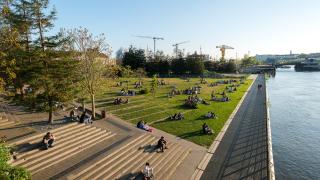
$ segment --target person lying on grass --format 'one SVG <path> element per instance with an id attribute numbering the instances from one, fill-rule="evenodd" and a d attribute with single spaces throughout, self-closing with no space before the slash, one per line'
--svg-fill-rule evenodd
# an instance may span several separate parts
<path id="1" fill-rule="evenodd" d="M 203 132 L 205 134 L 213 134 L 213 132 L 211 128 L 209 128 L 209 127 L 205 122 L 202 126 Z"/>
<path id="2" fill-rule="evenodd" d="M 141 120 L 141 122 L 140 120 L 137 124 L 137 128 L 142 129 L 149 132 L 152 132 L 153 130 L 154 129 L 150 128 L 151 127 L 147 125 L 147 123 Z"/>
<path id="3" fill-rule="evenodd" d="M 206 117 L 207 118 L 215 118 L 216 116 L 214 112 L 209 112 L 205 115 Z"/>
<path id="4" fill-rule="evenodd" d="M 55 139 L 55 138 L 52 133 L 48 132 L 43 138 L 42 143 L 44 147 L 46 150 L 50 147 L 53 147 L 53 143 Z"/>

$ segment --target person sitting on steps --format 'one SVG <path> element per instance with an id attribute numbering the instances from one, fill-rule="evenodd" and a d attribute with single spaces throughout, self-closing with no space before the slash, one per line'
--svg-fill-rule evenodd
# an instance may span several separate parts
<path id="1" fill-rule="evenodd" d="M 49 147 L 53 147 L 53 143 L 55 139 L 52 133 L 48 132 L 43 138 L 42 143 L 43 144 L 45 149 L 47 150 Z"/>
<path id="2" fill-rule="evenodd" d="M 160 149 L 161 152 L 164 152 L 164 149 L 168 149 L 166 145 L 167 143 L 163 136 L 161 136 L 161 137 L 158 141 L 157 145 L 157 149 Z"/>
<path id="3" fill-rule="evenodd" d="M 91 123 L 92 125 L 93 122 L 90 115 L 87 115 L 86 111 L 84 111 L 81 116 L 80 119 L 80 121 L 78 122 L 87 124 Z"/>
<path id="4" fill-rule="evenodd" d="M 142 172 L 144 180 L 149 180 L 153 178 L 153 169 L 148 162 L 147 162 Z"/>

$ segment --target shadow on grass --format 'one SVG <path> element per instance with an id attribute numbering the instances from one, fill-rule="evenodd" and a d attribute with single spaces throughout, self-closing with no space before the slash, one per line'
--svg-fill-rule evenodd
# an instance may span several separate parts
<path id="1" fill-rule="evenodd" d="M 191 137 L 200 136 L 205 136 L 205 134 L 203 134 L 203 131 L 201 129 L 196 131 L 190 132 L 185 133 L 177 136 L 181 137 L 180 138 L 186 139 Z"/>

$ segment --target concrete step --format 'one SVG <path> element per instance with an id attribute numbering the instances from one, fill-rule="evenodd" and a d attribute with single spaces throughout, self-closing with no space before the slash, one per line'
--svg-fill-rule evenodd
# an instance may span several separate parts
<path id="1" fill-rule="evenodd" d="M 70 127 L 67 129 L 62 130 L 54 133 L 52 134 L 58 139 L 59 139 L 70 136 L 71 135 L 76 133 L 89 127 L 91 127 L 90 125 L 80 124 L 78 124 L 78 125 Z M 46 133 L 44 133 L 43 132 L 42 137 L 41 137 L 38 139 L 36 139 L 28 142 L 31 144 L 38 143 L 40 139 L 40 142 L 41 141 L 43 137 Z"/>
<path id="2" fill-rule="evenodd" d="M 121 169 L 120 169 L 112 175 L 109 179 L 118 179 L 122 177 L 130 175 L 136 168 L 142 166 L 140 165 L 144 164 L 157 155 L 157 152 L 154 151 L 154 146 L 146 151 L 140 151 L 138 158 L 134 159 L 134 161 L 132 161 L 125 166 Z M 172 143 L 168 143 L 168 146 L 173 146 L 173 144 Z M 138 171 L 137 169 L 136 171 Z"/>
<path id="3" fill-rule="evenodd" d="M 8 119 L 7 118 L 3 118 L 1 117 L 0 119 L 0 123 L 7 122 L 8 122 Z M 2 118 L 2 119 L 1 120 L 1 118 Z"/>
<path id="4" fill-rule="evenodd" d="M 29 143 L 28 142 L 33 140 L 42 139 L 43 135 L 44 137 L 43 133 L 38 133 L 40 134 L 30 136 L 13 142 L 9 144 L 12 145 L 17 145 L 25 143 Z M 67 129 L 73 127 L 71 126 L 82 125 L 78 123 L 71 123 L 67 125 L 62 126 L 64 127 L 57 128 L 53 130 L 49 131 L 55 134 L 60 131 L 67 130 Z"/>
<path id="5" fill-rule="evenodd" d="M 110 179 L 110 175 L 111 176 L 132 161 L 138 159 L 140 154 L 139 151 L 144 151 L 140 149 L 143 149 L 153 143 L 156 139 L 157 138 L 153 137 L 152 138 L 144 142 L 144 144 L 137 149 L 133 149 L 130 153 L 126 153 L 126 154 L 127 155 L 123 156 L 114 163 L 106 168 L 105 168 L 100 172 L 93 175 L 95 176 L 89 179 L 96 180 L 102 178 L 106 179 Z"/>
<path id="6" fill-rule="evenodd" d="M 88 126 L 84 126 L 76 132 L 71 135 L 68 136 L 56 137 L 56 142 L 54 143 L 58 145 L 54 146 L 57 148 L 64 147 L 68 142 L 69 144 L 71 139 L 78 137 L 83 134 L 85 134 L 90 131 L 92 131 L 92 127 Z M 39 150 L 39 148 L 34 149 L 20 154 L 18 152 L 17 156 L 18 160 L 11 164 L 15 165 L 18 164 L 23 161 L 30 159 L 32 154 L 38 154 L 42 152 L 43 152 L 43 150 Z M 39 142 L 41 141 L 40 139 Z"/>
<path id="7" fill-rule="evenodd" d="M 101 132 L 104 134 L 98 134 L 93 137 L 88 137 L 92 139 L 85 139 L 85 142 L 82 141 L 76 146 L 67 150 L 66 150 L 59 154 L 56 154 L 56 156 L 51 157 L 50 160 L 39 162 L 37 164 L 33 164 L 31 167 L 27 167 L 32 173 L 33 174 L 34 174 L 49 167 L 53 164 L 55 164 L 66 160 L 72 156 L 77 154 L 86 149 L 90 148 L 95 145 L 112 137 L 116 134 L 112 133 L 109 133 Z"/>
<path id="8" fill-rule="evenodd" d="M 95 128 L 93 129 L 89 129 L 87 132 L 87 134 L 84 134 L 73 139 L 68 142 L 64 142 L 63 144 L 57 144 L 60 142 L 55 142 L 57 143 L 55 147 L 51 148 L 48 150 L 39 150 L 30 155 L 25 157 L 14 163 L 12 164 L 15 165 L 21 165 L 25 167 L 32 163 L 35 163 L 44 159 L 49 158 L 49 157 L 64 151 L 71 147 L 73 147 L 80 143 L 84 141 L 84 137 L 86 137 L 92 135 L 96 135 L 94 134 L 100 132 L 100 129 Z"/>
<path id="9" fill-rule="evenodd" d="M 153 157 L 146 160 L 142 163 L 136 166 L 132 171 L 127 173 L 129 175 L 127 176 L 123 176 L 118 179 L 124 180 L 131 179 L 136 179 L 136 177 L 139 173 L 140 175 L 141 169 L 142 171 L 144 167 L 146 162 L 149 162 L 152 167 L 155 168 L 161 164 L 163 160 L 169 157 L 173 154 L 174 155 L 180 148 L 181 147 L 176 144 L 173 144 L 171 149 L 168 145 L 169 148 L 163 153 L 156 153 Z M 168 144 L 169 146 L 169 143 Z"/>
<path id="10" fill-rule="evenodd" d="M 154 137 L 150 136 L 144 136 L 144 138 L 140 139 L 137 143 L 130 147 L 128 149 L 118 153 L 113 156 L 109 157 L 111 158 L 104 159 L 104 161 L 98 164 L 96 162 L 93 167 L 92 165 L 89 173 L 88 171 L 85 175 L 83 175 L 78 179 L 93 179 L 93 177 L 97 177 L 98 175 L 103 174 L 106 170 L 110 170 L 110 167 L 112 167 L 115 165 L 125 157 L 127 157 L 133 153 L 136 152 L 136 149 L 146 144 L 146 142 L 150 143 L 152 139 L 153 140 Z"/>
<path id="11" fill-rule="evenodd" d="M 113 157 L 122 152 L 126 152 L 126 151 L 131 148 L 126 148 L 129 147 L 131 145 L 135 145 L 133 144 L 138 143 L 144 139 L 147 135 L 148 134 L 144 134 L 136 138 L 132 141 L 128 143 L 125 144 L 117 150 L 111 153 L 105 157 L 96 162 L 76 173 L 74 173 L 68 176 L 67 178 L 70 179 L 75 179 L 86 173 L 92 169 L 95 169 L 96 165 L 101 163 L 107 159 Z"/>
<path id="12" fill-rule="evenodd" d="M 0 122 L 0 126 L 1 128 L 6 126 L 13 125 L 16 123 L 12 121 L 7 121 L 5 122 Z"/>
<path id="13" fill-rule="evenodd" d="M 175 156 L 175 159 L 171 159 L 170 162 L 166 163 L 165 162 L 166 166 L 157 172 L 156 170 L 155 174 L 155 178 L 156 176 L 158 180 L 159 179 L 168 180 L 170 178 L 177 168 L 187 156 L 189 154 L 189 150 L 183 150 L 180 152 L 182 153 L 177 156 Z"/>

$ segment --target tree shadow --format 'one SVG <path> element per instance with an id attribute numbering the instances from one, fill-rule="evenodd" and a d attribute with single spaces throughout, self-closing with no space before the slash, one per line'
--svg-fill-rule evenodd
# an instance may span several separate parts
<path id="1" fill-rule="evenodd" d="M 191 132 L 189 132 L 179 135 L 179 137 L 184 139 L 197 136 L 203 136 L 207 134 L 203 134 L 203 133 L 202 129 L 199 130 Z"/>

